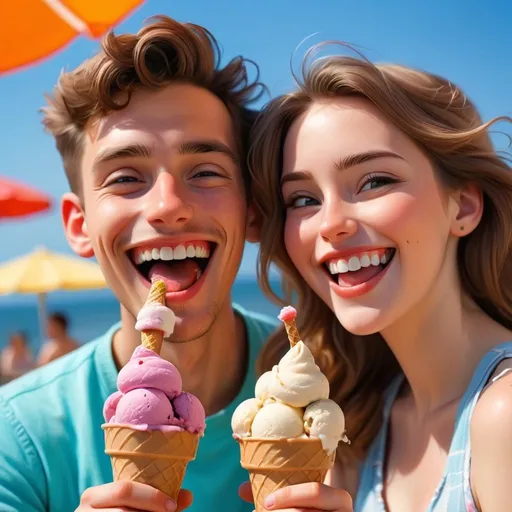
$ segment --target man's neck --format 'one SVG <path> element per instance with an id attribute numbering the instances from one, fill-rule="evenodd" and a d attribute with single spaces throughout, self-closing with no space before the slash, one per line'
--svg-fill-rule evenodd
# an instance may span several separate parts
<path id="1" fill-rule="evenodd" d="M 242 386 L 247 370 L 248 343 L 245 326 L 243 319 L 235 313 L 229 302 L 219 313 L 212 327 L 207 334 L 193 341 L 177 344 L 164 342 L 162 349 L 161 356 L 175 365 L 179 370 L 183 380 L 183 390 L 194 394 L 202 403 L 208 416 L 222 410 L 236 397 Z M 140 333 L 135 330 L 135 318 L 121 305 L 121 329 L 115 334 L 112 347 L 114 359 L 118 369 L 125 365 L 140 342 Z"/>

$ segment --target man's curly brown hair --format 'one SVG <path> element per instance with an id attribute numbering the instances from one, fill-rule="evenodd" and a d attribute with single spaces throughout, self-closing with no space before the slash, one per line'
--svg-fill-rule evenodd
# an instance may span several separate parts
<path id="1" fill-rule="evenodd" d="M 62 72 L 52 95 L 46 95 L 48 105 L 42 108 L 44 126 L 55 138 L 71 190 L 81 196 L 81 164 L 85 131 L 90 121 L 126 107 L 130 100 L 130 93 L 138 88 L 158 89 L 177 82 L 187 83 L 201 87 L 211 92 L 225 104 L 233 120 L 244 178 L 248 190 L 248 174 L 245 163 L 249 132 L 257 113 L 247 107 L 259 99 L 265 91 L 265 87 L 259 80 L 259 70 L 255 63 L 238 56 L 221 68 L 219 45 L 211 33 L 203 27 L 189 23 L 182 23 L 165 16 L 158 16 L 151 19 L 138 33 L 116 35 L 111 31 L 102 42 L 100 52 L 71 72 Z M 248 78 L 247 66 L 250 62 L 255 67 L 256 77 L 253 81 Z M 119 93 L 128 93 L 126 101 L 121 102 Z"/>

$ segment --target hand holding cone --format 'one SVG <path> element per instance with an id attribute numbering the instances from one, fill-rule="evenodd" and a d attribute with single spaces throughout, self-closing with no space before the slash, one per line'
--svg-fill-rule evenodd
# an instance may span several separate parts
<path id="1" fill-rule="evenodd" d="M 281 310 L 279 315 L 279 319 L 284 323 L 290 344 L 292 348 L 300 341 L 300 336 L 297 328 L 295 319 L 297 314 L 296 309 L 290 306 L 287 306 Z"/>
<path id="2" fill-rule="evenodd" d="M 160 354 L 163 341 L 163 332 L 159 330 L 144 330 L 141 334 L 141 345 L 151 350 L 158 354 Z M 167 292 L 165 283 L 161 280 L 155 280 L 152 284 L 149 295 L 146 301 L 145 305 L 153 304 L 166 305 L 165 297 Z"/>

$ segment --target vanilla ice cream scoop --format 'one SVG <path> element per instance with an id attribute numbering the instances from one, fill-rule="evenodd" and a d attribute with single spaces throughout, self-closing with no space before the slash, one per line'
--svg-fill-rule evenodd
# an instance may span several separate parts
<path id="1" fill-rule="evenodd" d="M 303 415 L 303 410 L 278 402 L 273 403 L 268 403 L 258 411 L 252 423 L 252 437 L 257 438 L 294 438 L 302 436 L 304 432 Z"/>
<path id="2" fill-rule="evenodd" d="M 251 435 L 251 427 L 254 419 L 260 408 L 260 403 L 255 397 L 244 401 L 237 407 L 232 417 L 231 426 L 234 434 L 241 437 L 246 437 Z"/>
<path id="3" fill-rule="evenodd" d="M 255 388 L 255 396 L 262 404 L 270 398 L 269 387 L 271 382 L 273 378 L 273 374 L 276 370 L 278 366 L 274 366 L 274 368 L 272 371 L 268 371 L 262 374 L 257 381 Z"/>
<path id="4" fill-rule="evenodd" d="M 271 395 L 280 401 L 294 407 L 306 407 L 311 403 L 329 397 L 329 383 L 326 377 L 316 364 L 313 355 L 307 346 L 300 340 L 296 345 L 291 348 L 283 357 L 272 373 L 272 378 L 268 385 L 268 390 Z"/>
<path id="5" fill-rule="evenodd" d="M 329 399 L 324 399 L 313 403 L 306 408 L 304 415 L 304 429 L 306 434 L 320 439 L 324 448 L 329 454 L 335 451 L 340 441 L 349 442 L 345 434 L 345 420 L 344 415 L 339 405 Z"/>

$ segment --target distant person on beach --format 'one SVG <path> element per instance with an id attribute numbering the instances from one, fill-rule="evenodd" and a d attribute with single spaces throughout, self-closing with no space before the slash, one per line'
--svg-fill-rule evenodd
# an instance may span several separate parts
<path id="1" fill-rule="evenodd" d="M 59 312 L 55 312 L 48 316 L 47 323 L 47 331 L 48 339 L 43 345 L 38 355 L 37 366 L 42 366 L 74 350 L 79 347 L 79 343 L 69 336 L 68 329 L 69 325 L 67 316 Z"/>
<path id="2" fill-rule="evenodd" d="M 28 341 L 25 333 L 19 331 L 11 334 L 7 345 L 2 351 L 0 355 L 0 380 L 3 383 L 21 376 L 34 367 L 34 358 L 31 350 L 28 345 Z"/>
<path id="3" fill-rule="evenodd" d="M 103 510 L 171 511 L 177 507 L 168 497 L 143 483 L 113 482 L 110 458 L 104 453 L 103 408 L 105 399 L 116 390 L 117 375 L 140 343 L 140 333 L 135 330 L 135 320 L 149 293 L 151 274 L 158 273 L 168 284 L 167 302 L 177 316 L 175 332 L 163 343 L 162 356 L 176 365 L 183 377 L 183 388 L 200 398 L 208 414 L 205 438 L 201 439 L 197 458 L 188 467 L 183 488 L 178 507 L 193 512 L 212 510 L 251 512 L 255 506 L 239 499 L 238 487 L 248 474 L 240 467 L 240 450 L 232 438 L 231 415 L 239 403 L 254 394 L 256 357 L 278 321 L 232 304 L 231 290 L 241 262 L 245 241 L 257 242 L 259 234 L 256 212 L 250 201 L 250 183 L 246 160 L 249 132 L 256 114 L 248 107 L 260 97 L 261 83 L 249 78 L 248 63 L 240 56 L 222 65 L 217 43 L 206 29 L 162 16 L 153 20 L 136 34 L 110 35 L 103 41 L 103 50 L 75 70 L 62 73 L 44 111 L 44 125 L 55 138 L 72 192 L 63 195 L 61 209 L 67 239 L 72 249 L 83 258 L 96 257 L 108 283 L 121 304 L 121 321 L 100 337 L 0 390 L 0 500 L 2 512 L 51 512 Z"/>

